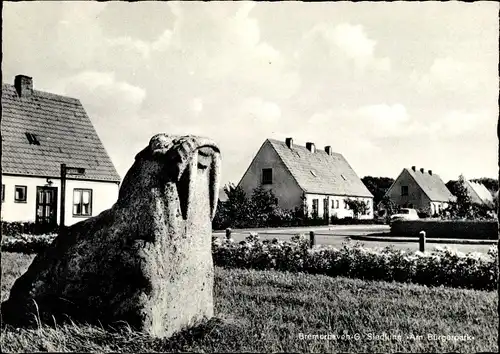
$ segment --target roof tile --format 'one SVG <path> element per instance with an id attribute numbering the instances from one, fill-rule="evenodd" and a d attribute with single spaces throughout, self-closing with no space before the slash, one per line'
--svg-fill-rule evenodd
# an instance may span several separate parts
<path id="1" fill-rule="evenodd" d="M 418 170 L 414 171 L 411 169 L 405 168 L 406 171 L 413 177 L 416 182 L 422 189 L 429 198 L 433 201 L 439 201 L 444 202 L 451 201 L 455 200 L 455 198 L 445 185 L 440 176 L 434 173 L 430 174 L 426 172 L 422 172 Z"/>
<path id="2" fill-rule="evenodd" d="M 329 156 L 325 151 L 317 149 L 312 153 L 303 146 L 295 145 L 290 149 L 285 142 L 268 138 L 269 141 L 301 188 L 308 193 L 351 196 L 356 197 L 368 197 L 373 198 L 373 196 L 369 191 L 343 156 L 338 153 L 333 153 Z"/>
<path id="3" fill-rule="evenodd" d="M 13 85 L 2 84 L 2 172 L 7 173 L 48 177 L 58 177 L 60 173 L 60 163 L 86 168 L 85 176 L 75 176 L 74 178 L 116 182 L 120 182 L 120 178 L 82 105 L 78 99 L 56 95 L 51 93 L 34 90 L 30 97 L 19 97 Z M 24 133 L 29 132 L 36 135 L 41 145 L 30 145 Z"/>

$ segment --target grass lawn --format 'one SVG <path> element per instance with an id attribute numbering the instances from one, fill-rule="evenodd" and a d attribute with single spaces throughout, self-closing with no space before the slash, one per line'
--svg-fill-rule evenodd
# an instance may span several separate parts
<path id="1" fill-rule="evenodd" d="M 215 319 L 200 328 L 183 332 L 170 339 L 156 339 L 122 328 L 113 332 L 94 326 L 69 324 L 30 330 L 8 327 L 2 328 L 1 344 L 3 352 L 51 351 L 110 352 L 159 352 L 163 351 L 226 352 L 449 352 L 498 352 L 498 294 L 494 292 L 425 287 L 392 283 L 366 281 L 270 271 L 229 270 L 215 268 Z M 4 301 L 13 282 L 27 267 L 34 257 L 15 253 L 2 253 L 2 277 L 1 297 Z M 307 335 L 329 335 L 330 339 L 307 337 Z M 463 336 L 463 338 L 442 338 L 438 336 Z M 348 334 L 341 338 L 332 338 L 343 334 Z"/>

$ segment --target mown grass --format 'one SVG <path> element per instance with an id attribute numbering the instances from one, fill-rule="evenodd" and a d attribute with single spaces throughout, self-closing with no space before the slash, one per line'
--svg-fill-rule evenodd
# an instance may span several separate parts
<path id="1" fill-rule="evenodd" d="M 105 352 L 188 352 L 414 352 L 498 352 L 498 332 L 497 293 L 493 292 L 424 287 L 415 285 L 367 281 L 271 271 L 231 270 L 215 268 L 215 319 L 200 327 L 180 333 L 169 339 L 155 339 L 123 327 L 108 331 L 96 326 L 68 324 L 55 327 L 43 326 L 38 329 L 16 329 L 9 326 L 2 328 L 1 345 L 4 352 L 54 351 Z M 2 253 L 2 300 L 6 299 L 13 281 L 27 268 L 33 257 L 14 253 Z M 346 331 L 351 338 L 335 340 L 318 339 L 314 340 L 300 339 L 301 334 L 342 334 Z M 427 334 L 442 335 L 469 335 L 472 340 L 428 340 Z M 402 334 L 402 340 L 369 340 L 369 333 L 376 336 Z M 419 339 L 406 338 L 411 334 L 424 336 Z"/>

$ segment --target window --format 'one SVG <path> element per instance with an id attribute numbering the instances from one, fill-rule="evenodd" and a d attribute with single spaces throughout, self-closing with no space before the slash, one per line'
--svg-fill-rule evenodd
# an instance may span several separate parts
<path id="1" fill-rule="evenodd" d="M 2 184 L 1 200 L 3 203 L 5 200 L 5 186 L 6 185 Z"/>
<path id="2" fill-rule="evenodd" d="M 15 197 L 14 201 L 17 202 L 22 203 L 26 203 L 27 193 L 27 186 L 20 186 L 16 185 L 15 188 Z"/>
<path id="3" fill-rule="evenodd" d="M 262 184 L 272 184 L 272 169 L 270 168 L 265 168 L 267 169 L 262 169 Z"/>
<path id="4" fill-rule="evenodd" d="M 331 208 L 334 209 L 335 209 L 335 200 L 332 200 L 332 204 Z"/>
<path id="5" fill-rule="evenodd" d="M 30 145 L 40 145 L 40 142 L 38 140 L 36 135 L 32 133 L 26 132 L 25 134 L 27 138 Z"/>
<path id="6" fill-rule="evenodd" d="M 401 195 L 404 196 L 408 196 L 408 186 L 401 186 Z"/>
<path id="7" fill-rule="evenodd" d="M 92 189 L 74 189 L 73 196 L 73 216 L 92 216 Z"/>
<path id="8" fill-rule="evenodd" d="M 336 208 L 339 209 L 339 200 L 336 200 Z"/>
<path id="9" fill-rule="evenodd" d="M 318 216 L 319 200 L 317 199 L 313 199 L 312 204 L 312 214 L 313 218 L 319 217 Z"/>

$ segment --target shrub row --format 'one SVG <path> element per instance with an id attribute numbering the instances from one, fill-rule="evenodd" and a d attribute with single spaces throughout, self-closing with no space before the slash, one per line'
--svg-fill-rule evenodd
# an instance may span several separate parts
<path id="1" fill-rule="evenodd" d="M 50 245 L 57 235 L 55 234 L 34 235 L 22 234 L 23 235 L 7 236 L 3 236 L 1 242 L 1 247 L 3 252 L 15 252 L 31 254 L 32 253 L 37 253 L 42 251 L 49 245 Z"/>
<path id="2" fill-rule="evenodd" d="M 359 243 L 352 246 L 345 245 L 339 249 L 327 246 L 316 247 L 311 250 L 308 246 L 308 241 L 303 235 L 295 237 L 291 242 L 279 241 L 275 239 L 271 241 L 259 241 L 258 236 L 252 235 L 245 241 L 235 243 L 228 240 L 214 239 L 213 246 L 214 263 L 219 266 L 231 268 L 275 269 L 280 271 L 303 272 L 333 276 L 340 276 L 370 280 L 394 281 L 432 286 L 445 286 L 486 290 L 496 290 L 498 281 L 497 249 L 492 247 L 487 255 L 478 252 L 467 254 L 447 249 L 442 249 L 431 253 L 407 252 L 389 247 L 382 249 L 363 248 Z"/>
<path id="3" fill-rule="evenodd" d="M 33 222 L 10 222 L 2 221 L 2 235 L 13 236 L 25 234 L 38 235 L 52 233 L 57 233 L 58 227 L 57 225 L 43 225 L 37 224 Z"/>
<path id="4" fill-rule="evenodd" d="M 362 244 L 346 245 L 339 249 L 329 246 L 321 246 L 310 249 L 308 239 L 303 235 L 296 235 L 291 241 L 269 240 L 260 241 L 257 234 L 251 234 L 246 240 L 236 243 L 230 240 L 213 237 L 212 252 L 215 265 L 230 268 L 272 269 L 281 271 L 300 272 L 357 278 L 368 280 L 393 281 L 431 286 L 445 286 L 483 290 L 496 290 L 498 285 L 497 249 L 493 246 L 486 255 L 478 252 L 466 254 L 448 249 L 439 249 L 431 253 L 409 252 L 388 247 L 381 249 L 363 248 Z M 2 237 L 2 251 L 36 253 L 47 247 L 54 239 L 56 235 L 45 235 L 39 236 L 24 235 L 17 237 Z"/>

